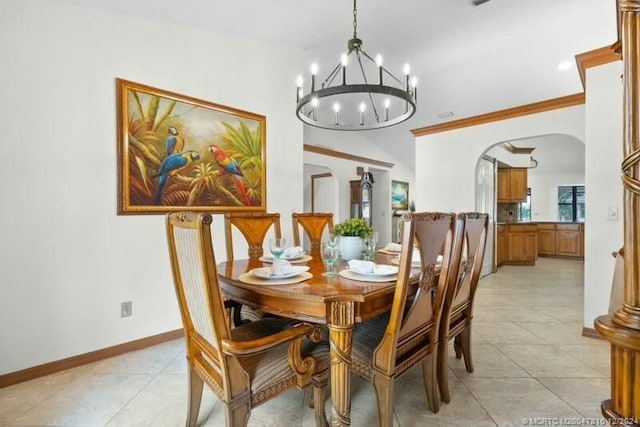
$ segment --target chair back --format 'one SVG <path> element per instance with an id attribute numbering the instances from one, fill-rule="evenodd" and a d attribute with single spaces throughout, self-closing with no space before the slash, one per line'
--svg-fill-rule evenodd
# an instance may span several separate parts
<path id="1" fill-rule="evenodd" d="M 449 330 L 461 322 L 470 321 L 473 302 L 482 267 L 488 227 L 488 213 L 461 213 L 459 217 L 459 225 L 462 229 L 459 252 L 454 253 L 451 265 L 451 272 L 450 281 L 445 298 L 441 328 L 443 332 L 443 337 L 449 337 Z"/>
<path id="2" fill-rule="evenodd" d="M 399 375 L 410 367 L 423 356 L 436 350 L 439 337 L 439 323 L 450 272 L 449 268 L 452 250 L 457 244 L 457 228 L 456 214 L 423 212 L 405 214 L 402 219 L 402 238 L 398 278 L 388 324 L 384 337 L 374 353 L 374 366 L 388 375 Z M 409 296 L 412 256 L 414 242 L 420 251 L 421 265 L 417 289 L 413 295 Z M 437 260 L 441 253 L 443 258 L 439 267 Z"/>
<path id="3" fill-rule="evenodd" d="M 183 323 L 189 361 L 201 372 L 207 372 L 208 379 L 212 381 L 220 393 L 219 396 L 225 396 L 232 379 L 234 387 L 249 388 L 248 378 L 233 356 L 226 356 L 222 353 L 221 341 L 230 338 L 230 331 L 219 286 L 210 228 L 213 218 L 209 213 L 177 212 L 168 214 L 166 222 L 169 250 L 175 288 Z M 230 375 L 230 371 L 238 371 Z"/>
<path id="4" fill-rule="evenodd" d="M 330 233 L 333 228 L 333 213 L 292 213 L 292 219 L 294 242 L 295 246 L 301 246 L 300 227 L 304 230 L 310 241 L 311 247 L 311 252 L 319 252 L 321 241 L 325 228 L 328 228 Z"/>
<path id="5" fill-rule="evenodd" d="M 263 247 L 265 237 L 269 229 L 273 226 L 275 237 L 280 239 L 281 235 L 280 213 L 229 213 L 225 215 L 225 231 L 227 260 L 231 262 L 234 258 L 233 243 L 233 227 L 237 228 L 244 237 L 248 245 L 248 255 L 250 259 L 258 258 L 262 256 L 264 252 Z"/>

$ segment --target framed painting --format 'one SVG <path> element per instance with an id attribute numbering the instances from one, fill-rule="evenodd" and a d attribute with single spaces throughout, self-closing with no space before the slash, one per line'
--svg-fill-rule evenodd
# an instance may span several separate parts
<path id="1" fill-rule="evenodd" d="M 391 203 L 392 209 L 401 210 L 409 210 L 409 197 L 408 199 L 409 184 L 406 182 L 392 180 L 391 191 Z"/>
<path id="2" fill-rule="evenodd" d="M 121 79 L 117 79 L 118 135 L 118 214 L 162 214 L 173 211 L 187 210 L 217 212 L 244 211 L 266 211 L 266 164 L 265 151 L 266 117 Z"/>

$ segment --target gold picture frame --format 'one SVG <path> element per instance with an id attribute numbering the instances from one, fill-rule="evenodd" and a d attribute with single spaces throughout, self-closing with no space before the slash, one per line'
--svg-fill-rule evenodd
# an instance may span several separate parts
<path id="1" fill-rule="evenodd" d="M 266 211 L 266 116 L 248 112 L 118 78 L 116 79 L 118 116 L 118 214 L 164 214 L 168 212 L 186 210 L 214 212 L 251 211 Z"/>

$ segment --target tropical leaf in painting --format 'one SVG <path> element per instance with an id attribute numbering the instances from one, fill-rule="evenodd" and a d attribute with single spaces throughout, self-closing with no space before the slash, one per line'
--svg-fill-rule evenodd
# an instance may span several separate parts
<path id="1" fill-rule="evenodd" d="M 244 178 L 245 184 L 246 189 L 250 199 L 252 205 L 260 205 L 262 197 L 261 179 L 261 175 L 257 169 L 249 169 L 245 174 Z"/>
<path id="2" fill-rule="evenodd" d="M 213 164 L 208 162 L 206 163 L 201 163 L 197 165 L 194 171 L 195 178 L 191 181 L 190 188 L 190 195 L 188 205 L 195 205 L 204 190 L 210 187 L 214 180 L 220 173 Z"/>
<path id="3" fill-rule="evenodd" d="M 135 160 L 141 175 L 141 178 L 143 182 L 144 186 L 149 193 L 151 192 L 148 185 L 147 178 L 147 173 L 146 166 L 143 160 L 139 157 L 134 155 Z"/>
<path id="4" fill-rule="evenodd" d="M 240 127 L 236 128 L 225 122 L 221 122 L 227 132 L 220 137 L 225 143 L 225 148 L 229 153 L 239 163 L 240 167 L 243 171 L 247 169 L 254 168 L 262 169 L 262 141 L 261 128 L 259 125 L 253 133 L 244 122 L 240 122 Z"/>

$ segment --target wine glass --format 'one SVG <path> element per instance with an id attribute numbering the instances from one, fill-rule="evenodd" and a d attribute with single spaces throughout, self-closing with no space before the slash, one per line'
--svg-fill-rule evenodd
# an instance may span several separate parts
<path id="1" fill-rule="evenodd" d="M 270 238 L 269 241 L 269 247 L 272 255 L 275 260 L 279 259 L 286 247 L 286 242 L 285 238 Z"/>
<path id="2" fill-rule="evenodd" d="M 321 243 L 321 255 L 323 262 L 327 268 L 327 272 L 321 274 L 326 277 L 335 277 L 339 274 L 334 270 L 334 266 L 338 258 L 339 253 L 338 242 L 337 237 L 333 237 Z"/>
<path id="3" fill-rule="evenodd" d="M 362 254 L 364 259 L 368 261 L 372 261 L 374 256 L 378 239 L 378 232 L 373 231 L 368 233 L 367 233 L 363 239 L 363 245 Z"/>

